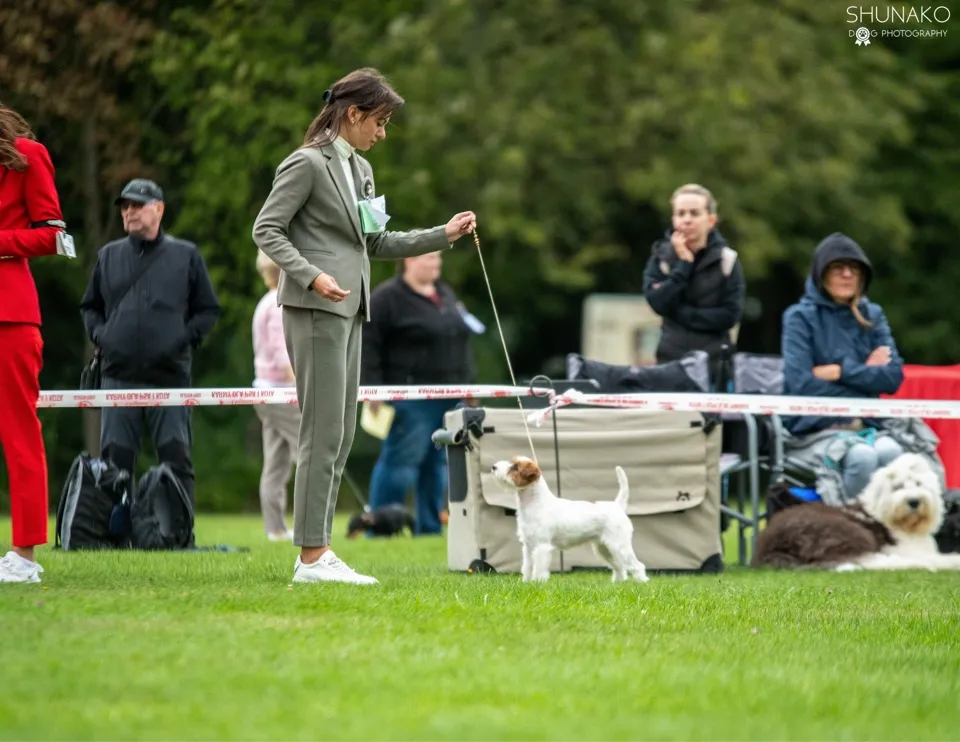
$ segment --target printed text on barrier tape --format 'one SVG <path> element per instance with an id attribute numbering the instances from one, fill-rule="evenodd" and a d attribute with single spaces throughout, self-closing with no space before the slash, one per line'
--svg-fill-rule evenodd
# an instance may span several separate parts
<path id="1" fill-rule="evenodd" d="M 570 404 L 640 409 L 652 411 L 743 412 L 755 414 L 808 415 L 839 417 L 890 417 L 938 419 L 960 419 L 960 402 L 935 400 L 861 399 L 845 399 L 767 395 L 713 395 L 684 393 L 589 395 L 573 391 L 557 394 L 548 389 L 491 385 L 437 386 L 360 387 L 359 401 L 395 401 L 419 399 L 480 399 L 538 395 L 554 397 L 551 405 L 532 414 L 529 419 L 540 424 L 553 409 Z M 295 404 L 297 400 L 295 388 L 213 388 L 207 389 L 115 390 L 42 392 L 36 406 L 44 408 L 78 408 L 133 406 L 206 406 L 272 404 Z"/>
<path id="2" fill-rule="evenodd" d="M 37 407 L 43 408 L 147 407 L 152 406 L 216 406 L 270 404 L 297 404 L 297 396 L 295 387 L 237 389 L 233 388 L 183 389 L 108 390 L 41 392 Z M 492 385 L 448 386 L 430 386 L 360 387 L 359 401 L 377 401 L 392 402 L 405 400 L 498 398 L 552 394 L 551 390 Z"/>
<path id="3" fill-rule="evenodd" d="M 941 400 L 847 399 L 839 400 L 835 398 L 765 395 L 675 393 L 602 395 L 588 394 L 571 390 L 554 396 L 549 406 L 531 413 L 527 419 L 539 426 L 549 415 L 551 410 L 571 404 L 636 409 L 648 411 L 689 411 L 705 413 L 747 413 L 765 415 L 802 416 L 807 415 L 828 417 L 960 419 L 960 402 Z"/>

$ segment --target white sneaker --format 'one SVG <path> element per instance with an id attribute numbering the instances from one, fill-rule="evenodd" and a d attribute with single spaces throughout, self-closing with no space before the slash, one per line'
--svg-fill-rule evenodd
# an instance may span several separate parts
<path id="1" fill-rule="evenodd" d="M 4 557 L 0 558 L 0 583 L 37 583 L 41 581 L 39 576 L 44 570 L 38 563 L 27 560 L 21 557 L 13 551 L 9 551 Z"/>
<path id="2" fill-rule="evenodd" d="M 274 542 L 285 541 L 293 541 L 293 531 L 288 529 L 288 530 L 282 533 L 268 533 L 267 536 L 269 540 Z"/>
<path id="3" fill-rule="evenodd" d="M 342 582 L 354 584 L 379 584 L 375 578 L 357 573 L 345 563 L 336 556 L 332 550 L 328 550 L 315 562 L 311 564 L 304 564 L 298 555 L 295 564 L 293 582 Z"/>

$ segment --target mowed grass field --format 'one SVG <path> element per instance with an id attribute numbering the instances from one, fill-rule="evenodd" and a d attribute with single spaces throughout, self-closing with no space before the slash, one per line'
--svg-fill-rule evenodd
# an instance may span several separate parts
<path id="1" fill-rule="evenodd" d="M 484 740 L 659 739 L 770 740 L 960 740 L 960 574 L 771 574 L 732 567 L 719 577 L 655 576 L 649 584 L 611 585 L 608 573 L 557 574 L 545 585 L 523 585 L 517 576 L 448 574 L 443 538 L 347 542 L 338 523 L 338 554 L 383 581 L 376 587 L 289 585 L 295 548 L 263 540 L 259 517 L 199 517 L 198 544 L 250 545 L 250 552 L 168 554 L 40 552 L 46 571 L 42 585 L 0 585 L 0 656 L 5 688 L 0 700 L 0 737 L 13 740 L 414 739 Z M 0 534 L 8 540 L 9 522 L 0 520 Z"/>

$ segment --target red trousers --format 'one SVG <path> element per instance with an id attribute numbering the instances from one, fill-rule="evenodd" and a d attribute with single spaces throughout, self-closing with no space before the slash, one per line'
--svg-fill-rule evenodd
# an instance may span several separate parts
<path id="1" fill-rule="evenodd" d="M 42 365 L 43 342 L 39 329 L 36 325 L 0 322 L 0 440 L 8 470 L 13 538 L 13 547 L 29 547 L 47 543 L 48 517 L 48 486 L 45 448 L 36 406 L 39 396 L 39 375 Z"/>

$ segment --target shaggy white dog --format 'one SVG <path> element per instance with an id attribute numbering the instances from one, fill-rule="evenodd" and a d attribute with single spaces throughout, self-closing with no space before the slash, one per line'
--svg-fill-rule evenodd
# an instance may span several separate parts
<path id="1" fill-rule="evenodd" d="M 939 552 L 934 536 L 941 526 L 944 516 L 944 503 L 940 480 L 923 456 L 907 452 L 873 474 L 870 482 L 858 498 L 861 505 L 868 515 L 886 527 L 895 543 L 876 552 L 863 555 L 836 567 L 836 571 L 924 569 L 932 571 L 960 570 L 960 554 L 944 554 Z"/>
<path id="2" fill-rule="evenodd" d="M 492 472 L 503 487 L 516 493 L 518 502 L 517 515 L 518 536 L 522 546 L 522 577 L 524 581 L 545 581 L 549 579 L 551 559 L 554 549 L 565 549 L 590 542 L 597 556 L 611 567 L 613 582 L 625 581 L 628 575 L 640 582 L 648 581 L 645 567 L 636 556 L 632 545 L 633 525 L 626 513 L 629 494 L 628 482 L 623 468 L 615 467 L 620 489 L 615 501 L 590 502 L 557 498 L 550 490 L 535 462 L 525 457 L 516 457 L 509 461 L 499 461 L 493 465 Z"/>

